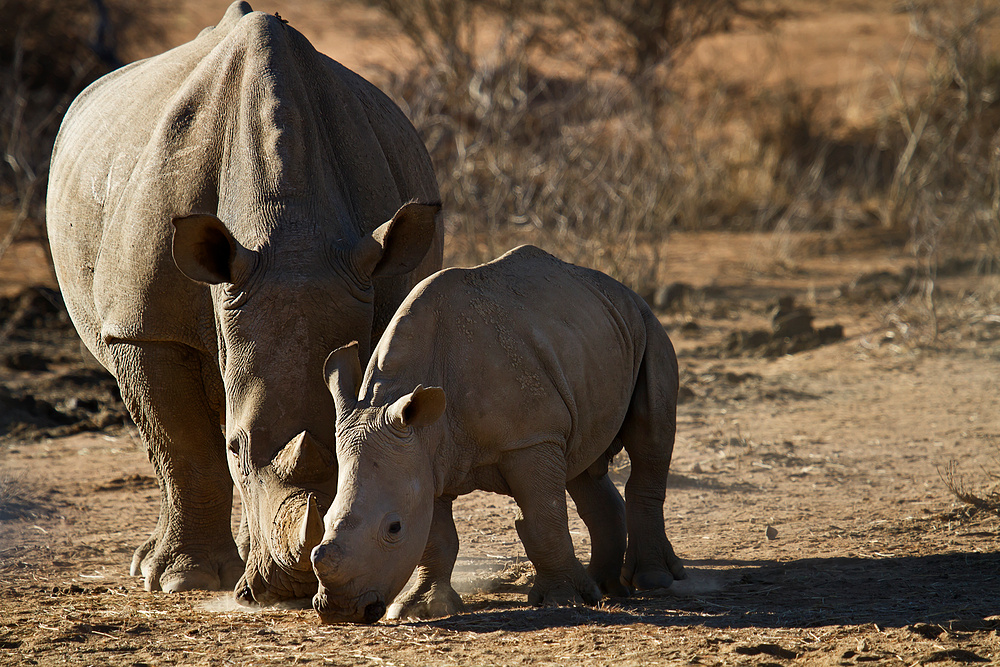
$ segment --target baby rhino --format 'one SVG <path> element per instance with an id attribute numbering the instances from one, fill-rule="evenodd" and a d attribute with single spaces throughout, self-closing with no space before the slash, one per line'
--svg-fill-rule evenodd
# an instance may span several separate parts
<path id="1" fill-rule="evenodd" d="M 663 503 L 675 432 L 678 368 L 672 343 L 642 298 L 602 273 L 567 264 L 537 248 L 523 245 L 492 262 L 472 269 L 446 269 L 426 279 L 402 303 L 377 346 L 362 379 L 356 344 L 332 352 L 324 368 L 337 410 L 338 493 L 325 519 L 325 535 L 310 557 L 321 586 L 312 603 L 324 622 L 376 622 L 418 566 L 416 586 L 389 609 L 391 618 L 442 616 L 462 609 L 462 601 L 449 583 L 459 547 L 451 503 L 456 496 L 478 489 L 511 495 L 520 509 L 514 524 L 537 574 L 528 599 L 537 605 L 594 604 L 605 594 L 622 597 L 634 589 L 664 588 L 686 575 L 664 531 Z M 567 522 L 567 488 L 592 536 L 591 562 L 586 570 L 575 556 Z M 607 475 L 608 461 L 624 447 L 632 463 L 624 501 Z"/>

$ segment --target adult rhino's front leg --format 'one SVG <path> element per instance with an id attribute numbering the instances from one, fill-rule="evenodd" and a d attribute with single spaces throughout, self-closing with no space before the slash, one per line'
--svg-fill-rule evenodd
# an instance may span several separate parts
<path id="1" fill-rule="evenodd" d="M 143 575 L 146 591 L 181 591 L 193 589 L 232 589 L 243 572 L 243 565 L 231 533 L 232 486 L 218 414 L 206 397 L 201 357 L 196 351 L 181 345 L 165 343 L 122 343 L 108 346 L 124 401 L 138 427 L 159 482 L 161 504 L 158 522 L 150 538 L 135 551 L 131 567 L 132 576 Z"/>

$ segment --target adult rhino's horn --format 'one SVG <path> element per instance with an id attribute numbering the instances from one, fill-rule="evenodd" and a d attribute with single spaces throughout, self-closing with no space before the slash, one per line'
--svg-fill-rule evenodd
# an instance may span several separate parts
<path id="1" fill-rule="evenodd" d="M 297 556 L 297 560 L 299 565 L 311 568 L 311 551 L 321 543 L 324 533 L 324 525 L 315 496 L 311 492 L 308 496 L 306 508 L 300 525 L 293 555 Z"/>
<path id="2" fill-rule="evenodd" d="M 336 459 L 333 451 L 318 441 L 307 431 L 303 431 L 294 438 L 282 448 L 272 461 L 271 465 L 276 475 L 289 483 L 299 485 L 305 483 L 323 481 L 331 477 L 336 467 Z"/>
<path id="3" fill-rule="evenodd" d="M 331 352 L 324 365 L 324 376 L 334 401 L 338 416 L 342 415 L 356 407 L 358 394 L 361 384 L 362 374 L 358 349 L 358 343 L 354 341 Z"/>

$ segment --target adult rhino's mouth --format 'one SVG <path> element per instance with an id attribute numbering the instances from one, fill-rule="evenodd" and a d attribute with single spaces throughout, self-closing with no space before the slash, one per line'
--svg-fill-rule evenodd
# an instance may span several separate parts
<path id="1" fill-rule="evenodd" d="M 375 591 L 367 591 L 358 596 L 351 598 L 343 596 L 332 595 L 321 583 L 313 599 L 313 606 L 323 623 L 329 624 L 340 623 L 355 623 L 374 624 L 383 617 L 386 611 L 386 604 L 381 594 Z"/>
<path id="2" fill-rule="evenodd" d="M 310 552 L 322 539 L 323 523 L 317 498 L 324 495 L 317 492 L 291 494 L 280 505 L 273 521 L 271 537 L 256 549 L 251 548 L 246 569 L 235 590 L 235 598 L 239 603 L 250 606 L 271 604 L 292 599 L 308 599 L 317 591 L 318 581 L 310 560 Z"/>
<path id="3" fill-rule="evenodd" d="M 265 606 L 292 600 L 301 600 L 306 601 L 316 593 L 319 583 L 314 573 L 310 571 L 286 570 L 272 562 L 269 573 L 266 577 L 258 571 L 244 572 L 235 589 L 234 596 L 237 602 L 246 606 Z"/>

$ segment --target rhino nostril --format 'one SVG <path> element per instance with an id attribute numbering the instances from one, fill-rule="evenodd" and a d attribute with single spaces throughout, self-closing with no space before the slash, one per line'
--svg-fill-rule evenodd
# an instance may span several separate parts
<path id="1" fill-rule="evenodd" d="M 327 542 L 319 545 L 314 548 L 309 556 L 315 572 L 320 576 L 331 575 L 335 572 L 338 564 L 342 557 L 342 553 L 340 547 L 332 543 Z"/>
<path id="2" fill-rule="evenodd" d="M 368 624 L 372 624 L 376 622 L 385 614 L 386 607 L 383 601 L 377 601 L 367 605 L 364 610 L 364 622 Z"/>

